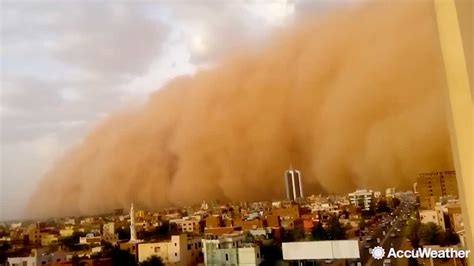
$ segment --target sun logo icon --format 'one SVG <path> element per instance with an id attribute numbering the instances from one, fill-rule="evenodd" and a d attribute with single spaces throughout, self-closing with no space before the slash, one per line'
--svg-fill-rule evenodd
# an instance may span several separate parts
<path id="1" fill-rule="evenodd" d="M 385 250 L 381 246 L 377 246 L 373 248 L 371 253 L 373 258 L 377 260 L 379 260 L 383 258 L 385 254 Z"/>

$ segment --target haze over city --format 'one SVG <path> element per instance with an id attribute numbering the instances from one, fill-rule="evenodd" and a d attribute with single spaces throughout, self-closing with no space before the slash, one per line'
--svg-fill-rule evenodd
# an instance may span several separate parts
<path id="1" fill-rule="evenodd" d="M 203 266 L 207 265 L 276 266 L 370 266 L 469 265 L 472 260 L 472 112 L 472 24 L 472 0 L 397 0 L 338 1 L 301 0 L 101 1 L 0 1 L 0 266 Z"/>
<path id="2" fill-rule="evenodd" d="M 38 216 L 95 213 L 126 206 L 133 202 L 148 208 L 218 199 L 227 200 L 258 200 L 284 197 L 283 171 L 292 165 L 301 170 L 306 193 L 344 193 L 362 187 L 411 186 L 419 172 L 453 169 L 443 98 L 442 64 L 437 40 L 433 8 L 425 2 L 410 5 L 370 4 L 331 5 L 304 1 L 282 1 L 269 4 L 242 2 L 222 3 L 208 8 L 202 5 L 180 4 L 133 4 L 61 3 L 52 11 L 45 5 L 26 3 L 6 3 L 2 16 L 2 85 L 2 202 L 0 219 Z"/>

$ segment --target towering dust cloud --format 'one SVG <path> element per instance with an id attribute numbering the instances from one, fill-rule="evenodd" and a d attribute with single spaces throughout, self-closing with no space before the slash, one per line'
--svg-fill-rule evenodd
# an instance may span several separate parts
<path id="1" fill-rule="evenodd" d="M 170 204 L 196 203 L 206 199 L 246 200 L 284 198 L 285 192 L 283 174 L 290 164 L 302 170 L 305 194 L 344 192 L 360 187 L 383 188 L 390 186 L 411 187 L 417 172 L 452 168 L 449 139 L 443 104 L 443 73 L 432 6 L 425 4 L 396 4 L 389 2 L 337 13 L 316 21 L 301 22 L 277 33 L 266 48 L 233 55 L 213 69 L 202 71 L 191 77 L 179 77 L 152 95 L 146 104 L 115 114 L 108 118 L 53 168 L 43 179 L 29 206 L 30 211 L 38 215 L 92 213 L 127 206 L 132 201 L 143 207 L 153 208 Z"/>

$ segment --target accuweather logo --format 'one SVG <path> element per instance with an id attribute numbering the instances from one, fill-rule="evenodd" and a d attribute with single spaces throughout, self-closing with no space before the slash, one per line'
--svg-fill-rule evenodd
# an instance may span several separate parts
<path id="1" fill-rule="evenodd" d="M 394 248 L 390 248 L 387 254 L 386 258 L 468 258 L 471 251 L 469 250 L 459 250 L 452 248 L 439 249 L 425 248 L 421 248 L 410 250 L 395 250 Z M 373 258 L 378 260 L 383 259 L 386 253 L 383 247 L 377 246 L 372 249 L 371 254 Z"/>

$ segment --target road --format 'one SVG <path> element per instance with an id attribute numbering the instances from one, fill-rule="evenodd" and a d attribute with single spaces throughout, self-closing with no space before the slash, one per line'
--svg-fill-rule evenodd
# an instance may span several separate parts
<path id="1" fill-rule="evenodd" d="M 360 246 L 360 253 L 361 257 L 360 261 L 366 266 L 382 266 L 385 259 L 379 260 L 373 259 L 370 253 L 371 249 L 376 246 L 383 246 L 386 256 L 392 247 L 396 250 L 401 249 L 404 240 L 403 231 L 406 225 L 401 216 L 410 216 L 414 209 L 412 204 L 403 203 L 400 207 L 393 212 L 393 215 L 385 215 L 382 223 L 377 224 L 371 231 L 369 235 L 364 237 L 362 241 L 359 242 Z M 407 265 L 407 262 L 402 259 L 391 259 L 391 265 L 401 265 L 399 266 Z M 373 240 L 367 241 L 368 236 Z M 385 222 L 386 227 L 381 226 Z M 370 248 L 367 248 L 366 245 L 370 245 Z M 380 243 L 376 240 L 380 238 Z M 393 232 L 394 236 L 391 236 Z"/>

